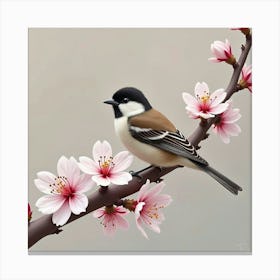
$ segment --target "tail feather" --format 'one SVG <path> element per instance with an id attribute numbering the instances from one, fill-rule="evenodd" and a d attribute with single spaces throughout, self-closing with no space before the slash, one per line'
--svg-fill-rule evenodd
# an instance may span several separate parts
<path id="1" fill-rule="evenodd" d="M 203 166 L 202 169 L 203 170 L 209 175 L 213 178 L 228 190 L 232 193 L 236 195 L 238 194 L 238 191 L 242 191 L 242 188 L 238 185 L 219 172 L 213 168 L 208 165 L 209 166 Z"/>

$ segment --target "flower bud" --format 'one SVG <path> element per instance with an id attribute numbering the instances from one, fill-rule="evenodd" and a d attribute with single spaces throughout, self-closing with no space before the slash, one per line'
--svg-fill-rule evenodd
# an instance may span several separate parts
<path id="1" fill-rule="evenodd" d="M 231 46 L 227 38 L 225 42 L 219 41 L 213 41 L 215 42 L 211 44 L 211 50 L 215 57 L 209 58 L 210 61 L 215 62 L 225 62 L 232 65 L 236 64 L 236 60 L 231 50 Z"/>
<path id="2" fill-rule="evenodd" d="M 28 222 L 30 222 L 32 218 L 32 213 L 31 208 L 29 202 L 28 205 Z"/>
<path id="3" fill-rule="evenodd" d="M 248 88 L 251 93 L 252 91 L 252 66 L 250 65 L 248 66 L 244 65 L 241 72 L 241 78 L 238 84 L 242 88 L 240 89 Z"/>

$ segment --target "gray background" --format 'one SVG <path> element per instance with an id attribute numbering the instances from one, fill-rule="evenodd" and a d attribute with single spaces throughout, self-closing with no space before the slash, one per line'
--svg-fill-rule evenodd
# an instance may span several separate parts
<path id="1" fill-rule="evenodd" d="M 95 141 L 107 139 L 112 145 L 114 154 L 124 149 L 114 132 L 112 109 L 101 102 L 111 97 L 114 92 L 123 86 L 135 86 L 143 91 L 155 107 L 169 117 L 186 136 L 191 134 L 198 122 L 187 117 L 181 95 L 183 91 L 192 93 L 196 82 L 207 82 L 211 91 L 221 87 L 226 88 L 232 73 L 231 67 L 224 63 L 216 64 L 206 61 L 211 56 L 210 45 L 214 40 L 229 39 L 232 44 L 234 53 L 238 56 L 244 39 L 240 32 L 227 29 L 92 29 L 49 29 L 31 28 L 29 34 L 29 201 L 33 209 L 33 220 L 42 215 L 36 209 L 35 202 L 43 194 L 38 191 L 33 182 L 38 171 L 46 170 L 56 173 L 56 162 L 61 155 L 78 157 L 82 155 L 91 156 L 91 149 Z M 162 233 L 157 234 L 147 229 L 150 240 L 146 240 L 137 229 L 132 213 L 128 217 L 130 227 L 129 231 L 118 230 L 113 238 L 104 237 L 100 223 L 90 214 L 64 227 L 61 234 L 46 237 L 32 247 L 30 252 L 90 252 L 144 253 L 153 252 L 198 253 L 247 253 L 251 251 L 251 95 L 246 89 L 233 96 L 233 105 L 241 110 L 242 117 L 238 123 L 242 130 L 241 136 L 231 138 L 231 144 L 224 144 L 219 137 L 212 133 L 209 139 L 201 143 L 202 147 L 199 152 L 204 157 L 217 169 L 241 185 L 244 190 L 239 196 L 233 196 L 207 175 L 194 170 L 180 169 L 165 176 L 166 185 L 164 192 L 172 196 L 173 202 L 164 212 L 166 219 L 161 226 Z M 136 170 L 147 165 L 135 158 L 131 169 Z"/>

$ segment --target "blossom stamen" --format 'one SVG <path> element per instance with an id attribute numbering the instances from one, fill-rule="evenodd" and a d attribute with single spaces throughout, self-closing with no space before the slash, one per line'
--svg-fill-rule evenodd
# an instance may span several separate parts
<path id="1" fill-rule="evenodd" d="M 49 191 L 53 194 L 61 194 L 70 197 L 72 196 L 72 190 L 68 180 L 67 177 L 63 176 L 59 176 L 55 178 L 54 177 L 55 183 L 48 185 L 51 187 L 51 191 Z"/>
<path id="2" fill-rule="evenodd" d="M 209 98 L 211 100 L 209 95 L 207 94 L 208 95 L 201 96 L 200 99 L 204 104 L 208 102 Z"/>
<path id="3" fill-rule="evenodd" d="M 113 157 L 112 156 L 108 159 L 106 159 L 106 156 L 100 156 L 100 160 L 99 158 L 98 162 L 100 169 L 100 175 L 101 173 L 104 177 L 105 176 L 109 175 L 111 170 L 115 165 L 113 161 Z"/>

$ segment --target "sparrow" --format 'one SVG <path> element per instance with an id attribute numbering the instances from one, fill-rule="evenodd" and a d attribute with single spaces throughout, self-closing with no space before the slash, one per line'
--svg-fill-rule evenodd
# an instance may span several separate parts
<path id="1" fill-rule="evenodd" d="M 152 165 L 159 167 L 183 166 L 204 171 L 232 193 L 237 195 L 238 191 L 242 191 L 242 188 L 209 165 L 207 161 L 198 154 L 195 148 L 167 117 L 152 107 L 149 101 L 141 91 L 133 87 L 125 87 L 114 93 L 112 99 L 103 102 L 107 104 L 112 105 L 114 112 L 115 119 L 114 124 L 116 133 L 119 137 L 126 148 L 133 154 L 140 159 Z"/>

